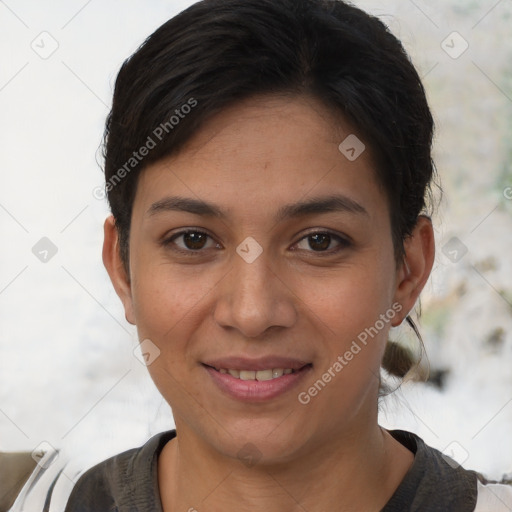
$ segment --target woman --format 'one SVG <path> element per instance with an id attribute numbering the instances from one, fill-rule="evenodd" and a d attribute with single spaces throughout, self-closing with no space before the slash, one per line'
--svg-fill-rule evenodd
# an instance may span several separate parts
<path id="1" fill-rule="evenodd" d="M 105 152 L 106 190 L 113 215 L 105 221 L 104 262 L 129 322 L 136 325 L 144 358 L 155 384 L 172 408 L 177 429 L 154 436 L 143 447 L 119 454 L 84 473 L 74 488 L 65 511 L 291 510 L 386 511 L 435 511 L 511 510 L 512 494 L 507 486 L 488 483 L 476 473 L 464 469 L 410 432 L 380 428 L 377 419 L 381 366 L 400 377 L 415 366 L 407 351 L 388 340 L 389 330 L 406 320 L 431 272 L 435 252 L 433 228 L 425 206 L 434 172 L 431 156 L 433 122 L 420 79 L 399 42 L 379 20 L 342 1 L 304 0 L 204 0 L 162 25 L 123 66 L 116 81 L 112 111 L 107 121 Z"/>

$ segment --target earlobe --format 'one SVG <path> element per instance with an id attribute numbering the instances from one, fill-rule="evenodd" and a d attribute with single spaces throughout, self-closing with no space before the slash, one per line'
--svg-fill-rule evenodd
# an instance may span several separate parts
<path id="1" fill-rule="evenodd" d="M 122 302 L 125 310 L 125 317 L 128 322 L 135 326 L 135 318 L 133 312 L 133 305 L 130 281 L 121 258 L 119 248 L 119 237 L 114 217 L 111 215 L 105 220 L 104 227 L 104 238 L 102 254 L 103 263 L 108 273 L 115 290 Z"/>
<path id="2" fill-rule="evenodd" d="M 420 293 L 424 287 L 431 273 L 435 255 L 435 245 L 434 236 L 431 219 L 421 214 L 411 235 L 404 241 L 404 251 L 405 249 L 404 261 L 397 271 L 397 276 L 394 300 L 402 305 L 402 316 L 391 325 L 398 326 L 412 309 Z"/>

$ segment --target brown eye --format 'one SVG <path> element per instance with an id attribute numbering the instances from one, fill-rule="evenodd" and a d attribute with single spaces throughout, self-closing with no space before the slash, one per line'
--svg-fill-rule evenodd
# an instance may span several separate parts
<path id="1" fill-rule="evenodd" d="M 176 246 L 178 251 L 185 252 L 197 252 L 203 249 L 212 247 L 211 242 L 214 245 L 212 238 L 206 233 L 196 230 L 187 230 L 175 234 L 165 241 L 164 242 L 164 246 Z M 210 242 L 210 246 L 206 245 Z"/>
<path id="2" fill-rule="evenodd" d="M 329 248 L 331 241 L 331 236 L 327 234 L 316 234 L 308 237 L 309 243 L 309 247 L 314 250 L 322 250 L 320 251 L 326 250 Z"/>
<path id="3" fill-rule="evenodd" d="M 351 244 L 349 241 L 337 235 L 327 232 L 317 232 L 306 235 L 297 245 L 299 249 L 311 252 L 326 253 L 334 253 L 350 246 Z M 336 242 L 338 247 L 332 247 L 333 242 Z"/>
<path id="4" fill-rule="evenodd" d="M 183 235 L 184 244 L 188 249 L 195 250 L 201 249 L 205 246 L 207 239 L 207 235 L 202 233 L 194 232 L 190 232 L 192 233 L 187 233 Z"/>

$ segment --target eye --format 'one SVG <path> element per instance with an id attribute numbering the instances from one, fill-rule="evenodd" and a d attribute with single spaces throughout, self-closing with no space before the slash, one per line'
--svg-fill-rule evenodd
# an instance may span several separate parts
<path id="1" fill-rule="evenodd" d="M 215 247 L 220 248 L 220 244 L 216 243 L 208 233 L 197 229 L 188 229 L 174 234 L 162 242 L 163 246 L 170 247 L 178 252 L 191 254 L 200 252 L 206 249 Z M 293 247 L 310 252 L 333 254 L 346 248 L 352 245 L 350 241 L 343 237 L 327 231 L 317 231 L 309 233 L 305 236 Z"/>
<path id="2" fill-rule="evenodd" d="M 300 250 L 305 250 L 311 252 L 329 253 L 332 254 L 351 246 L 351 242 L 347 239 L 333 233 L 322 231 L 316 231 L 308 234 L 299 241 L 296 245 Z M 338 247 L 332 250 L 333 242 L 337 242 Z"/>
<path id="3" fill-rule="evenodd" d="M 195 229 L 189 229 L 175 234 L 163 241 L 163 246 L 169 246 L 173 245 L 177 246 L 177 250 L 180 252 L 198 252 L 202 250 L 217 246 L 218 247 L 220 245 L 215 243 L 210 235 L 202 231 Z"/>

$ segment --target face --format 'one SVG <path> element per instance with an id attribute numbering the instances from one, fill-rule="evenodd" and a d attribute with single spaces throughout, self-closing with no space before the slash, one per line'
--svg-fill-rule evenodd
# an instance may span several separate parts
<path id="1" fill-rule="evenodd" d="M 139 339 L 151 341 L 149 373 L 172 409 L 178 430 L 233 458 L 249 442 L 268 460 L 289 460 L 301 452 L 317 450 L 327 439 L 340 441 L 376 424 L 379 367 L 390 327 L 402 321 L 408 307 L 400 302 L 399 285 L 401 270 L 396 269 L 386 197 L 378 184 L 368 148 L 355 160 L 347 158 L 337 146 L 348 136 L 357 133 L 346 123 L 334 122 L 322 105 L 309 98 L 263 98 L 245 101 L 211 118 L 179 154 L 147 167 L 140 176 L 133 209 L 130 236 L 130 275 L 121 293 L 128 320 L 137 325 Z"/>

